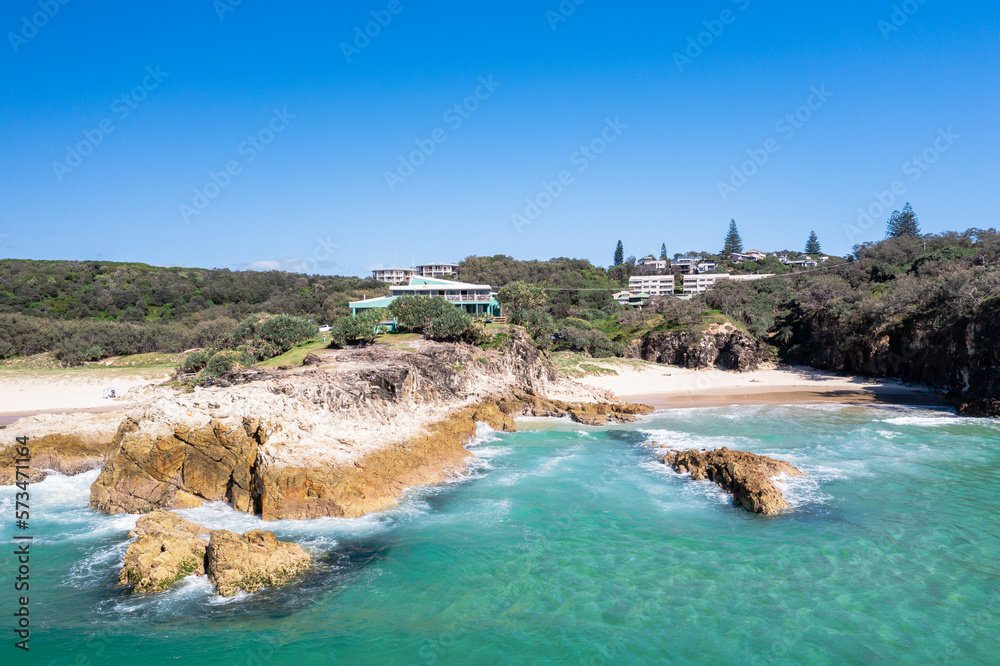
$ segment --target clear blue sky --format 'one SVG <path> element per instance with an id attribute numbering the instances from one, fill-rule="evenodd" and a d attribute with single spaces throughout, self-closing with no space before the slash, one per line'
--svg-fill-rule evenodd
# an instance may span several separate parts
<path id="1" fill-rule="evenodd" d="M 458 260 L 468 255 L 510 254 L 518 258 L 585 257 L 606 266 L 619 238 L 629 254 L 720 248 L 730 218 L 736 219 L 748 249 L 800 249 L 813 228 L 828 252 L 844 255 L 854 242 L 882 237 L 886 212 L 867 228 L 857 225 L 859 207 L 879 209 L 875 193 L 898 189 L 889 209 L 911 200 L 925 231 L 996 226 L 1000 143 L 1000 9 L 995 2 L 909 1 L 910 15 L 893 13 L 893 2 L 779 3 L 750 0 L 677 3 L 585 1 L 564 17 L 558 1 L 471 2 L 415 0 L 285 4 L 229 0 L 160 3 L 11 0 L 0 9 L 0 203 L 0 257 L 121 260 L 207 267 L 282 267 L 326 273 L 363 274 L 370 265 Z M 767 157 L 740 186 L 720 195 L 720 187 L 751 154 Z M 436 147 L 410 174 L 398 158 L 417 150 L 417 140 Z M 513 222 L 538 196 L 547 207 L 527 225 Z M 370 43 L 355 37 L 375 18 L 387 25 L 369 25 Z M 798 128 L 781 118 L 799 112 Z M 386 172 L 406 175 L 390 186 Z M 907 162 L 924 154 L 933 164 Z M 588 144 L 603 153 L 579 153 Z M 556 195 L 548 202 L 543 180 Z"/>

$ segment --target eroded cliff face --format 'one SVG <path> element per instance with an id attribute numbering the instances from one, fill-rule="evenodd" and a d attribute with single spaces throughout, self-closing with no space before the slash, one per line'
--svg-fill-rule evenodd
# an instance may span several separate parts
<path id="1" fill-rule="evenodd" d="M 15 483 L 15 462 L 18 445 L 15 438 L 19 435 L 30 434 L 31 463 L 27 472 L 30 482 L 42 481 L 48 474 L 48 469 L 69 475 L 77 474 L 100 467 L 113 446 L 121 420 L 121 414 L 98 414 L 79 414 L 74 417 L 72 428 L 68 429 L 63 416 L 50 414 L 32 416 L 18 421 L 17 429 L 7 428 L 0 429 L 0 485 L 11 485 Z"/>
<path id="2" fill-rule="evenodd" d="M 820 316 L 801 322 L 796 330 L 794 353 L 797 359 L 819 368 L 878 377 L 891 377 L 945 391 L 955 400 L 960 412 L 973 416 L 1000 416 L 1000 297 L 993 297 L 982 304 L 974 317 L 944 325 L 932 318 L 912 317 L 861 335 L 848 332 L 835 317 Z"/>
<path id="3" fill-rule="evenodd" d="M 515 415 L 568 416 L 591 425 L 632 419 L 651 410 L 641 405 L 563 402 L 542 396 L 555 374 L 551 364 L 515 329 L 504 349 L 487 351 L 467 345 L 425 343 L 421 353 L 406 353 L 378 347 L 338 353 L 329 364 L 291 375 L 260 371 L 234 373 L 223 379 L 227 385 L 180 395 L 165 389 L 156 390 L 138 409 L 130 411 L 119 429 L 105 466 L 91 490 L 91 506 L 108 513 L 143 513 L 162 508 L 187 508 L 208 501 L 228 501 L 238 510 L 261 514 L 265 520 L 284 518 L 355 517 L 392 506 L 408 487 L 438 482 L 460 472 L 470 454 L 464 447 L 475 435 L 477 423 L 484 422 L 497 430 L 513 430 Z"/>
<path id="4" fill-rule="evenodd" d="M 717 368 L 742 372 L 757 370 L 762 364 L 759 344 L 746 332 L 726 322 L 726 324 L 714 324 L 701 333 L 686 330 L 647 334 L 642 338 L 633 342 L 628 349 L 628 356 L 651 362 L 695 369 Z"/>

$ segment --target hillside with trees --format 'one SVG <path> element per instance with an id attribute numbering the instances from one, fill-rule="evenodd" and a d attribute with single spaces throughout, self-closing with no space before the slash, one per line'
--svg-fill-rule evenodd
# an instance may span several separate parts
<path id="1" fill-rule="evenodd" d="M 514 282 L 521 282 L 533 285 L 542 289 L 547 297 L 546 310 L 558 318 L 588 310 L 601 310 L 618 307 L 610 296 L 622 288 L 622 282 L 612 278 L 604 268 L 595 266 L 585 259 L 554 258 L 548 261 L 521 261 L 505 255 L 496 255 L 491 257 L 469 257 L 459 263 L 457 276 L 461 281 L 476 284 L 489 284 L 495 290 Z"/>
<path id="2" fill-rule="evenodd" d="M 275 271 L 266 272 L 154 267 L 141 263 L 5 260 L 0 261 L 0 358 L 54 351 L 61 362 L 72 364 L 117 355 L 153 352 L 174 352 L 196 347 L 211 346 L 215 341 L 235 331 L 240 321 L 255 313 L 286 314 L 323 323 L 349 313 L 348 302 L 364 296 L 388 295 L 388 284 L 351 277 L 311 276 Z"/>

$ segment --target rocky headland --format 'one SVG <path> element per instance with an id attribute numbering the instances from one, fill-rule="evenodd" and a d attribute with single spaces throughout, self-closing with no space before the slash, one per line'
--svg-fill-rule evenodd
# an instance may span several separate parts
<path id="1" fill-rule="evenodd" d="M 729 450 L 726 446 L 716 450 L 705 452 L 694 450 L 668 452 L 661 461 L 679 473 L 689 473 L 692 480 L 711 480 L 732 496 L 735 504 L 757 514 L 770 515 L 786 510 L 789 506 L 781 491 L 773 482 L 773 478 L 782 474 L 789 476 L 801 476 L 803 472 L 786 462 L 746 452 Z"/>
<path id="2" fill-rule="evenodd" d="M 73 473 L 100 466 L 104 467 L 91 489 L 90 506 L 108 513 L 146 513 L 159 509 L 195 507 L 206 501 L 228 501 L 236 510 L 260 514 L 266 520 L 285 518 L 354 517 L 393 506 L 407 488 L 439 482 L 461 473 L 471 454 L 465 447 L 475 436 L 479 422 L 502 431 L 513 430 L 516 415 L 565 416 L 588 425 L 630 421 L 652 409 L 644 405 L 614 403 L 608 394 L 558 379 L 552 365 L 519 330 L 512 328 L 505 343 L 491 350 L 466 344 L 418 341 L 415 352 L 380 345 L 324 352 L 319 362 L 294 370 L 244 370 L 226 374 L 215 386 L 188 391 L 152 386 L 129 396 L 135 407 L 122 414 L 66 415 L 41 421 L 26 418 L 0 432 L 0 456 L 9 454 L 15 434 L 32 436 L 33 465 Z M 56 437 L 78 437 L 82 424 L 89 424 L 88 448 L 69 447 L 72 456 L 62 459 Z"/>

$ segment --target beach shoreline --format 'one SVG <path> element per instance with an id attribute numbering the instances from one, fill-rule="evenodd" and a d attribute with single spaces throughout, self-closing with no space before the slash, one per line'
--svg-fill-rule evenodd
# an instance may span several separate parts
<path id="1" fill-rule="evenodd" d="M 852 404 L 883 404 L 946 407 L 952 406 L 944 395 L 929 388 L 904 384 L 898 381 L 837 374 L 799 366 L 783 366 L 742 373 L 718 370 L 693 370 L 671 366 L 634 362 L 627 364 L 609 362 L 600 365 L 616 374 L 597 374 L 574 379 L 588 386 L 612 392 L 619 400 L 647 404 L 657 409 L 716 407 L 735 405 L 787 405 L 833 403 Z"/>

